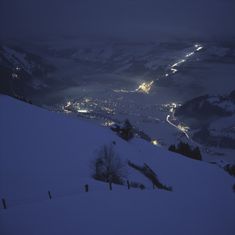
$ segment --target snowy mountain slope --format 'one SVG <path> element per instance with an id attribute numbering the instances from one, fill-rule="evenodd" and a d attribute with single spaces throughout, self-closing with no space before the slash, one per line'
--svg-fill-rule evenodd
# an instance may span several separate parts
<path id="1" fill-rule="evenodd" d="M 43 75 L 44 76 L 48 73 L 53 71 L 53 69 L 54 69 L 52 65 L 47 64 L 45 58 L 42 58 L 39 54 L 35 52 L 29 51 L 23 47 L 17 46 L 19 45 L 2 45 L 0 48 L 0 53 L 1 63 L 6 66 L 17 71 L 23 70 L 26 74 L 37 77 L 40 77 L 40 79 L 43 79 Z"/>
<path id="2" fill-rule="evenodd" d="M 0 91 L 3 93 L 18 96 L 28 96 L 33 94 L 32 89 L 35 93 L 35 91 L 47 88 L 50 83 L 45 79 L 46 77 L 48 81 L 48 75 L 54 71 L 55 67 L 47 62 L 45 58 L 42 58 L 39 54 L 29 51 L 23 47 L 15 45 L 6 45 L 2 44 L 4 45 L 0 45 L 0 72 L 1 84 Z"/>
<path id="3" fill-rule="evenodd" d="M 9 209 L 0 211 L 0 231 L 2 235 L 27 234 L 96 234 L 130 234 L 184 234 L 219 234 L 233 235 L 235 228 L 234 224 L 235 208 L 234 203 L 235 195 L 231 188 L 235 180 L 221 169 L 214 165 L 189 159 L 154 146 L 140 139 L 136 139 L 126 142 L 118 137 L 107 128 L 100 127 L 89 121 L 69 118 L 64 115 L 50 112 L 21 102 L 5 96 L 0 96 L 0 125 L 1 129 L 0 140 L 0 196 L 6 199 Z M 106 184 L 92 180 L 90 164 L 103 144 L 107 144 L 116 141 L 115 150 L 124 161 L 129 160 L 140 165 L 147 163 L 157 174 L 160 180 L 165 184 L 173 187 L 173 193 L 161 190 L 153 190 L 150 182 L 137 172 L 128 167 L 128 179 L 144 183 L 147 188 L 143 191 L 135 189 L 127 190 L 126 186 L 114 186 L 113 191 L 109 192 Z M 84 184 L 89 184 L 90 192 L 84 194 Z M 47 194 L 48 189 L 52 192 L 53 200 L 49 201 Z"/>
<path id="4" fill-rule="evenodd" d="M 213 96 L 207 95 L 195 98 L 189 101 L 184 104 L 176 109 L 175 116 L 186 123 L 192 130 L 194 140 L 206 146 L 212 146 L 231 149 L 235 149 L 235 135 L 234 130 L 235 120 L 234 116 L 235 112 L 235 102 L 234 97 L 235 91 L 232 91 L 230 94 L 222 96 Z"/>

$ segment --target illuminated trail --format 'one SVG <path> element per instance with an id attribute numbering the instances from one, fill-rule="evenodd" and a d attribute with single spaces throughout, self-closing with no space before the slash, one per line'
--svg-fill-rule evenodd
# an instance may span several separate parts
<path id="1" fill-rule="evenodd" d="M 185 136 L 188 137 L 186 138 L 190 140 L 190 138 L 187 132 L 188 128 L 181 125 L 176 125 L 170 121 L 170 115 L 171 114 L 167 115 L 166 120 L 169 124 L 185 134 Z"/>
<path id="2" fill-rule="evenodd" d="M 179 130 L 179 131 L 184 133 L 184 134 L 187 138 L 187 139 L 191 140 L 190 136 L 188 134 L 189 127 L 186 126 L 178 122 L 178 124 L 173 123 L 170 119 L 174 120 L 172 121 L 177 121 L 174 115 L 175 111 L 176 108 L 182 105 L 180 104 L 178 104 L 173 102 L 173 103 L 168 104 L 164 105 L 163 106 L 169 109 L 169 113 L 166 118 L 166 122 L 175 128 Z"/>
<path id="3" fill-rule="evenodd" d="M 163 76 L 164 77 L 166 78 L 178 72 L 179 71 L 179 67 L 188 61 L 191 57 L 195 55 L 196 52 L 198 52 L 203 49 L 203 46 L 200 44 L 194 44 L 193 47 L 193 49 L 184 55 L 184 57 L 180 59 L 173 64 L 168 67 L 169 68 Z M 133 93 L 137 92 L 142 93 L 149 94 L 154 84 L 158 79 L 155 81 L 145 81 L 140 84 L 135 90 L 125 90 L 127 89 L 114 90 L 112 91 L 119 93 Z"/>
<path id="4" fill-rule="evenodd" d="M 199 44 L 195 44 L 194 46 L 194 50 L 186 54 L 184 59 L 182 59 L 170 66 L 170 71 L 174 74 L 178 72 L 178 67 L 186 62 L 191 57 L 195 55 L 195 52 L 197 52 L 203 49 L 203 46 Z M 188 139 L 192 141 L 189 136 L 187 132 L 188 132 L 189 128 L 190 127 L 184 126 L 181 124 L 176 125 L 172 122 L 170 121 L 171 114 L 172 116 L 174 120 L 174 109 L 176 108 L 176 104 L 173 104 L 173 106 L 170 110 L 170 114 L 167 115 L 166 119 L 167 123 L 174 127 L 183 133 L 187 138 Z M 165 77 L 168 77 L 169 75 L 169 73 L 167 73 L 166 72 Z"/>
<path id="5" fill-rule="evenodd" d="M 190 52 L 187 53 L 184 58 L 176 62 L 172 65 L 170 66 L 170 70 L 172 73 L 173 74 L 177 73 L 178 71 L 177 67 L 178 69 L 178 67 L 186 62 L 187 62 L 188 59 L 194 55 L 195 55 L 196 50 L 197 52 L 203 49 L 203 46 L 199 44 L 195 44 L 194 46 L 194 50 Z M 170 75 L 167 73 L 166 72 L 165 77 L 167 77 Z"/>

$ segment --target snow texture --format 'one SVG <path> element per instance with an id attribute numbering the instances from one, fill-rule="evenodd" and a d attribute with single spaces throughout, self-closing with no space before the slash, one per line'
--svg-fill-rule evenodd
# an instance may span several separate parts
<path id="1" fill-rule="evenodd" d="M 215 165 L 189 159 L 154 146 L 147 142 L 137 139 L 127 142 L 119 138 L 109 129 L 98 126 L 90 121 L 76 118 L 66 117 L 66 115 L 47 111 L 5 96 L 0 96 L 0 197 L 6 199 L 8 210 L 0 209 L 0 235 L 7 235 L 43 235 L 108 234 L 123 234 L 132 235 L 155 234 L 168 235 L 173 234 L 190 235 L 233 235 L 235 231 L 234 219 L 235 215 L 235 194 L 232 190 L 234 179 Z M 146 190 L 134 189 L 128 190 L 126 186 L 113 185 L 113 191 L 109 191 L 107 184 L 95 181 L 91 177 L 91 169 L 90 164 L 103 144 L 111 144 L 112 140 L 116 142 L 114 149 L 124 161 L 129 160 L 140 165 L 147 163 L 157 174 L 160 180 L 165 184 L 173 187 L 173 192 L 153 189 L 151 183 L 140 174 L 132 169 L 128 168 L 128 180 L 140 182 L 146 185 Z M 84 184 L 89 184 L 89 193 L 84 193 Z M 47 193 L 50 189 L 53 200 L 49 200 Z"/>

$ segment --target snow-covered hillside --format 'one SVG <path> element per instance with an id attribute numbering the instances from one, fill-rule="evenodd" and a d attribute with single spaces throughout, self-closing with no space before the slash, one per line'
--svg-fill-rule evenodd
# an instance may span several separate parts
<path id="1" fill-rule="evenodd" d="M 49 81 L 45 82 L 46 78 L 48 79 L 48 75 L 55 70 L 54 65 L 48 64 L 46 60 L 36 53 L 26 50 L 22 47 L 15 45 L 9 46 L 2 44 L 4 45 L 0 45 L 0 71 L 1 83 L 0 92 L 3 93 L 12 95 L 25 96 L 34 90 L 34 91 L 48 88 L 48 82 Z"/>
<path id="2" fill-rule="evenodd" d="M 192 137 L 196 142 L 200 143 L 205 146 L 210 147 L 217 147 L 219 151 L 224 152 L 219 149 L 220 148 L 235 149 L 235 133 L 234 129 L 235 117 L 235 91 L 232 91 L 230 94 L 222 96 L 211 96 L 207 95 L 195 98 L 187 102 L 180 107 L 176 108 L 175 116 L 191 127 L 192 131 Z M 234 155 L 231 151 L 231 160 L 234 161 Z"/>
<path id="3" fill-rule="evenodd" d="M 0 211 L 0 235 L 14 235 L 22 234 L 27 235 L 72 234 L 125 234 L 129 235 L 158 234 L 166 235 L 170 234 L 213 235 L 220 234 L 233 235 L 235 231 L 234 219 L 235 215 L 235 194 L 232 189 L 234 183 L 234 179 L 215 165 L 189 159 L 170 152 L 139 139 L 134 139 L 129 142 L 124 141 L 107 128 L 98 126 L 88 120 L 68 117 L 64 114 L 50 112 L 21 102 L 5 96 L 0 96 L 0 197 L 5 198 L 8 209 Z M 172 192 L 152 188 L 152 184 L 142 175 L 127 165 L 127 180 L 144 183 L 146 190 L 134 189 L 128 190 L 126 186 L 113 185 L 113 190 L 109 191 L 107 184 L 96 181 L 91 178 L 91 163 L 101 146 L 115 142 L 114 149 L 126 164 L 128 160 L 139 165 L 148 164 L 157 174 L 160 181 L 174 188 Z M 89 184 L 89 192 L 84 193 L 84 184 Z M 48 197 L 48 189 L 51 193 L 52 201 Z"/>

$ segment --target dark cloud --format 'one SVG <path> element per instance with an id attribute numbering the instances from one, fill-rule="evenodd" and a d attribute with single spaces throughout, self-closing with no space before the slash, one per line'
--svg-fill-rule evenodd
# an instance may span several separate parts
<path id="1" fill-rule="evenodd" d="M 34 34 L 35 35 L 77 34 L 96 34 L 123 37 L 134 37 L 167 34 L 165 35 L 187 36 L 218 37 L 230 37 L 235 36 L 234 24 L 235 20 L 235 1 L 231 0 L 158 0 L 61 0 L 0 0 L 0 21 L 1 33 L 5 35 L 17 36 Z"/>

